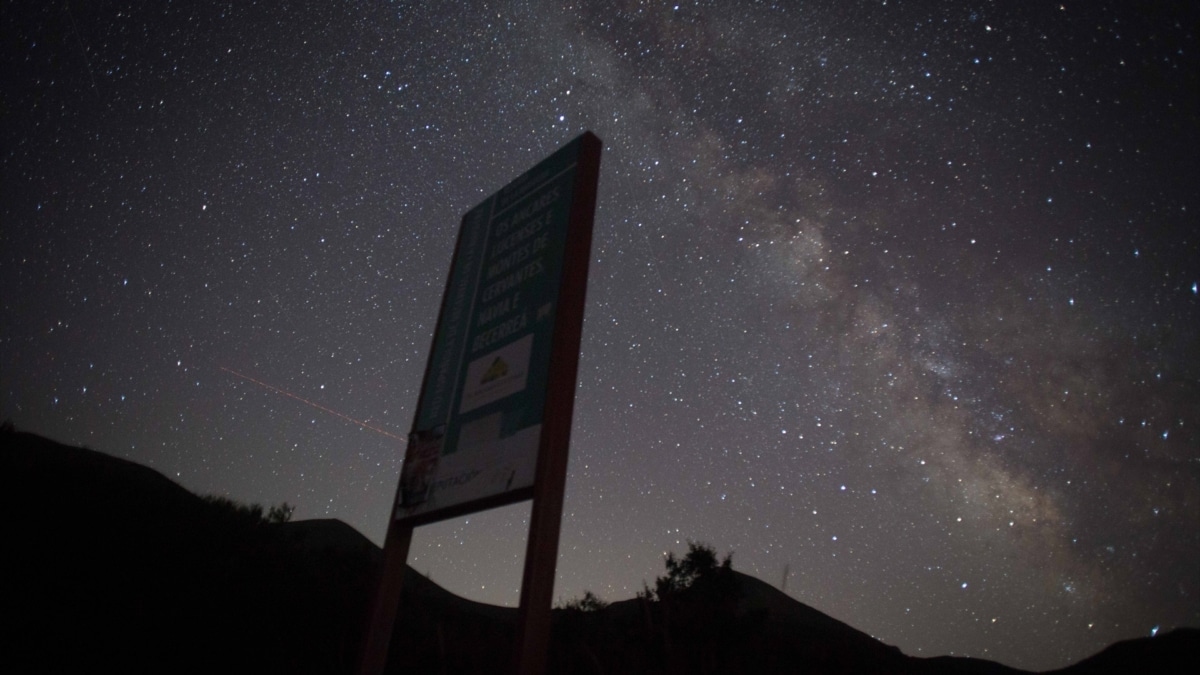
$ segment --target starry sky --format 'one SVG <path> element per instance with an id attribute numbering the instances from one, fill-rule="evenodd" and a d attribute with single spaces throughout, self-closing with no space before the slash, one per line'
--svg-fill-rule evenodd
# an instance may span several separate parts
<path id="1" fill-rule="evenodd" d="M 692 539 L 733 554 L 735 568 L 782 587 L 793 597 L 915 655 L 967 654 L 1035 670 L 1067 665 L 1114 641 L 1200 622 L 1200 203 L 1197 9 L 1185 1 L 1135 9 L 1122 2 L 623 2 L 481 2 L 469 13 L 452 4 L 395 2 L 12 2 L 0 9 L 6 79 L 0 111 L 0 415 L 24 429 L 148 464 L 198 493 L 297 506 L 296 518 L 340 518 L 381 543 L 462 213 L 587 128 L 605 141 L 555 596 L 631 597 Z M 454 592 L 491 603 L 517 603 L 529 503 L 418 528 L 409 562 Z"/>

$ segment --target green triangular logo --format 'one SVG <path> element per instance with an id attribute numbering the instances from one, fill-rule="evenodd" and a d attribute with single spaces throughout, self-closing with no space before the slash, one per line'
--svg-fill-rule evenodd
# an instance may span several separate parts
<path id="1" fill-rule="evenodd" d="M 481 384 L 486 384 L 495 380 L 503 377 L 508 374 L 509 369 L 507 363 L 498 356 L 484 374 L 481 380 Z"/>

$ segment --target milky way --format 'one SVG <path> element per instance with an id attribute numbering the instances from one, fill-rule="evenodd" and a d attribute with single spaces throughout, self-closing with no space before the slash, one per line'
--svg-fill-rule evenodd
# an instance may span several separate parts
<path id="1" fill-rule="evenodd" d="M 1184 2 L 1138 13 L 1119 3 L 879 2 L 811 3 L 492 3 L 468 13 L 427 3 L 74 3 L 5 5 L 3 144 L 0 359 L 2 415 L 22 428 L 146 463 L 197 492 L 297 506 L 297 518 L 337 517 L 382 540 L 461 214 L 586 128 L 605 140 L 556 595 L 627 599 L 662 571 L 662 555 L 698 540 L 733 553 L 736 569 L 785 586 L 791 596 L 915 655 L 970 654 L 1029 669 L 1066 666 L 1113 641 L 1200 622 L 1200 270 L 1197 13 Z M 528 504 L 419 528 L 409 562 L 451 590 L 492 603 L 517 602 Z"/>

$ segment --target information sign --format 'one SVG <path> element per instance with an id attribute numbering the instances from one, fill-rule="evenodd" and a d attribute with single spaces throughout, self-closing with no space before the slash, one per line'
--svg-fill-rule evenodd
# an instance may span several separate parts
<path id="1" fill-rule="evenodd" d="M 573 350 L 571 385 L 577 356 L 585 277 L 572 289 L 563 271 L 587 265 L 588 246 L 567 250 L 572 236 L 589 243 L 597 166 L 580 168 L 582 160 L 598 165 L 599 140 L 586 132 L 471 210 L 463 218 L 402 473 L 394 515 L 397 520 L 425 522 L 532 497 L 539 451 L 543 449 L 543 428 L 554 350 Z M 577 295 L 578 310 L 562 316 L 563 292 Z M 561 345 L 562 331 L 574 336 L 574 344 Z M 582 186 L 581 174 L 592 181 Z M 558 395 L 573 396 L 573 389 Z"/>

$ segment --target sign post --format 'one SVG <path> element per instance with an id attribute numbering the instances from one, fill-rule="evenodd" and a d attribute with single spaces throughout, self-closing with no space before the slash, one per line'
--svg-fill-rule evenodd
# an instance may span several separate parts
<path id="1" fill-rule="evenodd" d="M 372 609 L 360 665 L 362 675 L 383 673 L 413 527 L 530 498 L 533 502 L 521 594 L 515 672 L 534 674 L 544 671 L 550 630 L 550 615 L 582 324 L 601 145 L 599 138 L 587 131 L 465 214 L 461 225 L 384 547 L 384 568 Z"/>

